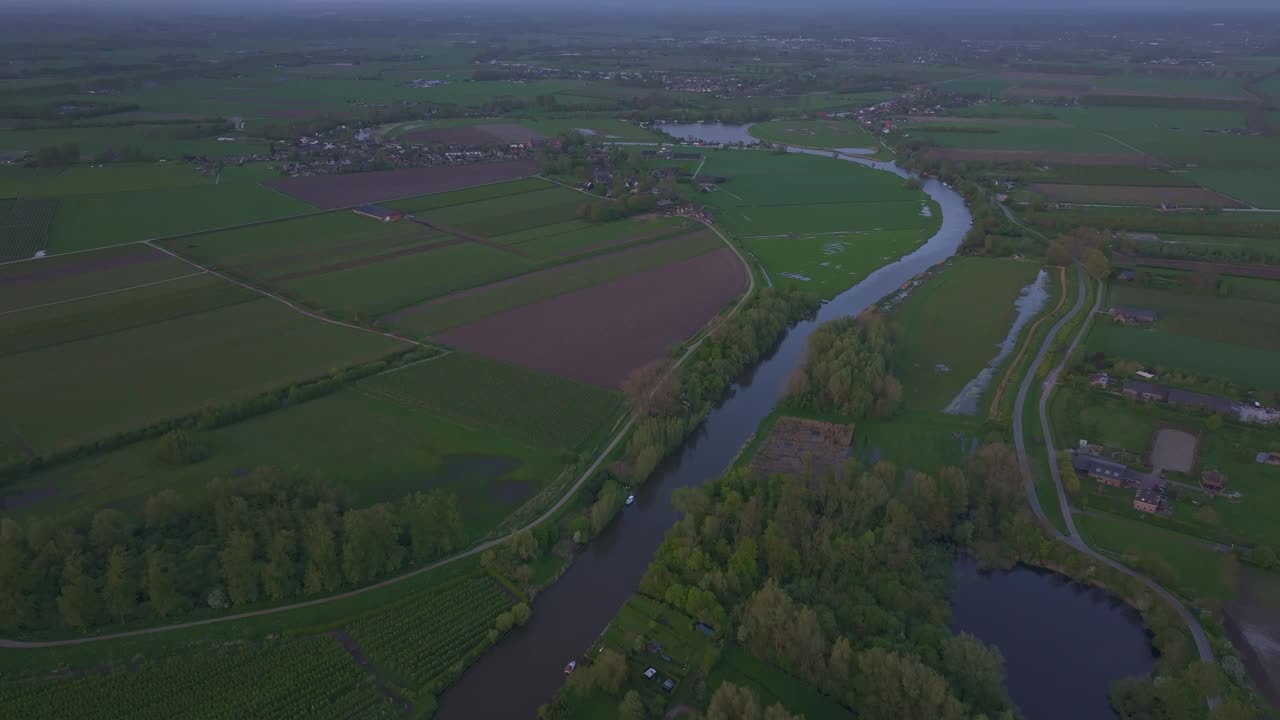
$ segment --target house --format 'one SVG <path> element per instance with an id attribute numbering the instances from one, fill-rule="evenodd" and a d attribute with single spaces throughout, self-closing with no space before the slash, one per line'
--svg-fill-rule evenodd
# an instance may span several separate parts
<path id="1" fill-rule="evenodd" d="M 1227 479 L 1226 475 L 1216 470 L 1211 469 L 1202 472 L 1200 483 L 1202 488 L 1209 492 L 1221 492 L 1225 486 Z"/>
<path id="2" fill-rule="evenodd" d="M 1164 386 L 1142 381 L 1126 381 L 1123 386 L 1122 393 L 1127 397 L 1148 402 L 1165 402 L 1168 398 L 1169 388 Z"/>
<path id="3" fill-rule="evenodd" d="M 1103 484 L 1115 487 L 1122 487 L 1131 483 L 1128 467 L 1123 464 L 1111 461 L 1083 452 L 1072 452 L 1071 457 L 1071 464 L 1078 474 L 1090 477 Z"/>
<path id="4" fill-rule="evenodd" d="M 1261 452 L 1256 455 L 1256 461 L 1261 464 L 1267 464 L 1280 466 L 1280 452 Z"/>
<path id="5" fill-rule="evenodd" d="M 1102 372 L 1103 373 L 1098 373 L 1092 376 L 1090 380 L 1090 385 L 1095 387 L 1106 388 L 1110 382 L 1110 377 L 1108 373 Z"/>
<path id="6" fill-rule="evenodd" d="M 369 205 L 361 205 L 353 208 L 353 212 L 360 215 L 384 222 L 396 221 L 403 217 L 403 213 L 377 205 L 367 204 Z"/>
<path id="7" fill-rule="evenodd" d="M 1149 324 L 1155 322 L 1158 318 L 1158 314 L 1153 311 L 1139 308 L 1115 306 L 1109 309 L 1108 314 L 1115 322 L 1128 325 Z"/>
<path id="8" fill-rule="evenodd" d="M 1160 511 L 1162 498 L 1155 486 L 1145 486 L 1138 489 L 1133 500 L 1133 508 L 1141 512 L 1152 514 L 1156 514 Z"/>
<path id="9" fill-rule="evenodd" d="M 656 207 L 661 210 L 669 209 L 675 204 L 674 201 L 667 199 L 661 199 L 656 202 Z"/>

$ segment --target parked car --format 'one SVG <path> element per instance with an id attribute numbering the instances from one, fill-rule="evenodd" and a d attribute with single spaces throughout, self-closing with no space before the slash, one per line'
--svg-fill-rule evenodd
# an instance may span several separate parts
<path id="1" fill-rule="evenodd" d="M 661 685 L 661 689 L 666 693 L 671 693 L 674 689 L 676 684 L 674 680 L 667 678 Z"/>
<path id="2" fill-rule="evenodd" d="M 654 679 L 657 674 L 657 670 L 653 667 L 648 667 L 644 672 L 644 677 L 647 679 Z"/>
<path id="3" fill-rule="evenodd" d="M 633 504 L 635 500 L 635 494 L 629 494 L 625 501 L 625 505 L 629 506 Z"/>

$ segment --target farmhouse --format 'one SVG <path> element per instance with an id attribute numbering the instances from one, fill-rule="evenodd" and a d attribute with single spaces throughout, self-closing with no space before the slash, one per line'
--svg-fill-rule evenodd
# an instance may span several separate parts
<path id="1" fill-rule="evenodd" d="M 1261 464 L 1267 464 L 1280 466 L 1280 452 L 1259 452 L 1256 456 L 1256 461 Z"/>
<path id="2" fill-rule="evenodd" d="M 1137 490 L 1132 504 L 1134 509 L 1144 513 L 1155 514 L 1159 512 L 1161 507 L 1161 496 L 1157 491 L 1155 486 L 1145 486 Z"/>
<path id="3" fill-rule="evenodd" d="M 1151 402 L 1163 402 L 1174 405 L 1199 409 L 1229 417 L 1239 417 L 1241 408 L 1240 404 L 1223 397 L 1201 393 L 1140 381 L 1126 381 L 1122 392 L 1126 397 Z"/>
<path id="4" fill-rule="evenodd" d="M 1169 387 L 1142 381 L 1126 381 L 1123 386 L 1122 394 L 1131 399 L 1138 399 L 1148 402 L 1167 402 Z"/>
<path id="5" fill-rule="evenodd" d="M 356 214 L 375 219 L 384 222 L 396 221 L 404 217 L 401 212 L 377 205 L 368 204 L 358 206 L 352 209 Z"/>
<path id="6" fill-rule="evenodd" d="M 1090 477 L 1103 484 L 1115 487 L 1122 487 L 1131 483 L 1128 467 L 1123 464 L 1103 459 L 1087 453 L 1079 452 L 1072 452 L 1071 457 L 1071 464 L 1078 474 Z"/>
<path id="7" fill-rule="evenodd" d="M 1201 487 L 1210 492 L 1218 492 L 1222 491 L 1227 480 L 1227 476 L 1219 471 L 1210 469 L 1203 472 L 1200 481 Z"/>
<path id="8" fill-rule="evenodd" d="M 1108 314 L 1114 321 L 1121 324 L 1132 325 L 1149 324 L 1155 322 L 1158 318 L 1158 314 L 1153 311 L 1139 308 L 1115 306 L 1109 309 Z"/>

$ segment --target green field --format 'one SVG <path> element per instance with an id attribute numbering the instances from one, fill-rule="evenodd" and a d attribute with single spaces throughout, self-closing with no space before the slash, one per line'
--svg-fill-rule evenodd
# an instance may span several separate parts
<path id="1" fill-rule="evenodd" d="M 1229 553 L 1217 552 L 1205 547 L 1195 538 L 1168 531 L 1141 521 L 1102 515 L 1076 515 L 1075 523 L 1088 543 L 1095 548 L 1123 555 L 1130 555 L 1134 550 L 1142 554 L 1161 558 L 1173 568 L 1177 588 L 1186 592 L 1192 597 L 1226 601 L 1234 595 L 1236 579 L 1236 557 Z"/>
<path id="2" fill-rule="evenodd" d="M 619 409 L 621 398 L 617 393 L 591 385 L 458 352 L 410 368 L 361 381 L 361 389 L 378 396 L 392 398 L 410 407 L 421 407 L 453 419 L 466 426 L 498 432 L 537 447 L 560 451 L 574 451 L 590 438 L 599 436 Z"/>
<path id="3" fill-rule="evenodd" d="M 252 182 L 222 184 L 62 197 L 59 202 L 50 233 L 50 252 L 68 252 L 183 234 L 316 212 L 312 207 Z"/>
<path id="4" fill-rule="evenodd" d="M 1036 280 L 1040 267 L 1032 262 L 962 258 L 917 288 L 896 314 L 904 330 L 896 366 L 898 376 L 903 385 L 903 408 L 908 411 L 936 412 L 945 408 L 957 395 L 997 354 L 999 345 L 1007 336 L 1016 314 L 1015 303 L 1021 290 Z"/>
<path id="5" fill-rule="evenodd" d="M 879 141 L 867 132 L 855 120 L 776 120 L 752 125 L 749 131 L 754 137 L 767 141 L 818 148 L 866 149 L 873 153 L 880 148 Z"/>
<path id="6" fill-rule="evenodd" d="M 119 163 L 87 166 L 77 166 L 66 168 L 42 180 L 34 178 L 22 195 L 54 195 L 58 196 L 169 189 L 178 187 L 213 186 L 213 179 L 196 173 L 192 166 L 173 163 Z M 39 178 L 36 172 L 29 171 L 34 177 Z"/>
<path id="7" fill-rule="evenodd" d="M 221 403 L 386 355 L 405 345 L 371 333 L 327 324 L 300 315 L 281 304 L 205 275 L 72 303 L 22 311 L 2 316 L 6 351 L 0 357 L 0 390 L 6 398 L 6 421 L 34 454 L 62 449 Z"/>
<path id="8" fill-rule="evenodd" d="M 9 511 L 16 515 L 89 514 L 103 506 L 136 502 L 171 487 L 190 497 L 203 493 L 210 478 L 228 476 L 256 467 L 288 468 L 307 475 L 321 477 L 349 489 L 360 505 L 399 500 L 412 492 L 441 488 L 456 495 L 468 539 L 477 539 L 561 474 L 563 462 L 555 448 L 542 449 L 470 423 L 467 417 L 455 418 L 430 411 L 418 403 L 397 400 L 359 386 L 221 428 L 197 433 L 197 440 L 210 450 L 210 456 L 200 463 L 178 467 L 159 461 L 148 442 L 38 472 L 4 488 L 6 495 L 53 487 L 59 490 L 55 496 Z M 419 369 L 414 367 L 368 381 L 376 388 L 400 374 Z"/>
<path id="9" fill-rule="evenodd" d="M 1121 326 L 1104 319 L 1095 323 L 1086 341 L 1086 348 L 1092 352 L 1101 351 L 1112 357 L 1127 358 L 1158 366 L 1178 369 L 1199 375 L 1225 378 L 1241 385 L 1275 389 L 1280 388 L 1280 313 L 1275 302 L 1239 297 L 1222 298 L 1126 286 L 1113 288 L 1110 300 L 1111 305 L 1140 307 L 1156 311 L 1161 317 L 1150 327 Z M 1260 282 L 1249 287 L 1267 287 Z"/>
<path id="10" fill-rule="evenodd" d="M 1271 170 L 1231 169 L 1222 170 L 1214 169 L 1198 169 L 1188 172 L 1189 177 L 1206 187 L 1259 208 L 1280 209 L 1280 172 Z"/>
<path id="11" fill-rule="evenodd" d="M 1048 152 L 1077 152 L 1128 153 L 1134 151 L 1113 140 L 1089 129 L 1034 126 L 993 125 L 988 128 L 992 132 L 970 132 L 975 126 L 966 125 L 963 132 L 931 129 L 927 126 L 914 126 L 909 133 L 914 137 L 927 139 L 944 148 L 1041 151 Z"/>
<path id="12" fill-rule="evenodd" d="M 697 199 L 713 207 L 717 223 L 735 235 L 761 261 L 774 284 L 796 284 L 830 298 L 854 284 L 871 271 L 911 251 L 929 238 L 940 225 L 940 211 L 923 193 L 906 189 L 897 176 L 825 156 L 725 150 L 710 153 L 703 174 L 730 178 L 720 188 Z"/>
<path id="13" fill-rule="evenodd" d="M 87 296 L 114 292 L 140 285 L 170 280 L 198 272 L 191 265 L 146 245 L 137 244 L 120 247 L 4 264 L 0 265 L 0 314 L 51 303 L 66 303 Z"/>
<path id="14" fill-rule="evenodd" d="M 45 250 L 47 246 L 50 227 L 56 210 L 56 200 L 37 198 L 15 198 L 13 199 L 0 199 L 0 262 L 32 258 L 37 252 Z"/>
<path id="15" fill-rule="evenodd" d="M 174 130 L 181 126 L 163 125 L 132 125 L 128 126 L 115 126 L 21 130 L 0 130 L 0 152 L 24 150 L 34 154 L 42 147 L 73 143 L 79 146 L 81 156 L 87 160 L 99 153 L 118 150 L 125 147 L 139 147 L 149 156 L 174 160 L 186 155 L 202 155 L 214 158 L 245 154 L 265 152 L 268 145 L 264 142 L 238 140 L 234 142 L 219 142 L 213 136 L 194 139 L 179 139 Z"/>
<path id="16" fill-rule="evenodd" d="M 1122 107 L 1072 107 L 1052 109 L 1055 116 L 1078 127 L 1103 131 L 1124 130 L 1212 130 L 1245 127 L 1246 120 L 1243 112 L 1237 111 L 1209 109 Z"/>

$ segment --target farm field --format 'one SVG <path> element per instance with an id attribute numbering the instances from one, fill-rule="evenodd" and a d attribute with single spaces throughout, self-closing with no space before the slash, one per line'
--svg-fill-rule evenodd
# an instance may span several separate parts
<path id="1" fill-rule="evenodd" d="M 140 285 L 166 281 L 198 272 L 188 264 L 147 245 L 133 244 L 114 248 L 0 265 L 0 313 L 8 314 L 21 309 L 47 304 L 66 303 L 88 296 L 117 292 Z"/>
<path id="2" fill-rule="evenodd" d="M 1204 188 L 1188 187 L 1163 187 L 1112 185 L 1079 185 L 1044 183 L 1038 183 L 1030 186 L 1031 190 L 1044 196 L 1048 202 L 1075 204 L 1128 205 L 1156 207 L 1198 207 L 1241 208 L 1247 205 L 1232 198 Z"/>
<path id="3" fill-rule="evenodd" d="M 930 228 L 919 229 L 870 231 L 816 235 L 790 235 L 745 238 L 741 242 L 763 265 L 772 283 L 777 286 L 798 286 L 823 298 L 832 298 L 892 260 L 910 253 L 934 234 Z"/>
<path id="4" fill-rule="evenodd" d="M 1269 209 L 1280 209 L 1280 173 L 1273 170 L 1215 169 L 1195 169 L 1188 172 L 1189 177 L 1206 187 L 1255 207 Z"/>
<path id="5" fill-rule="evenodd" d="M 422 407 L 449 418 L 466 427 L 484 429 L 515 438 L 531 446 L 557 451 L 574 451 L 603 427 L 620 408 L 621 397 L 617 393 L 591 385 L 461 352 L 454 353 L 395 372 L 364 380 L 360 385 L 362 391 L 393 399 L 409 407 Z"/>
<path id="6" fill-rule="evenodd" d="M 1221 298 L 1124 286 L 1113 288 L 1109 304 L 1144 308 L 1156 311 L 1161 317 L 1149 328 L 1122 326 L 1100 318 L 1090 331 L 1085 345 L 1089 352 L 1103 352 L 1112 357 L 1133 359 L 1153 365 L 1179 369 L 1199 375 L 1227 378 L 1245 387 L 1254 386 L 1269 389 L 1280 389 L 1280 318 L 1274 302 L 1242 298 Z"/>
<path id="7" fill-rule="evenodd" d="M 1077 127 L 1108 132 L 1115 130 L 1214 130 L 1240 128 L 1246 125 L 1245 113 L 1239 111 L 1212 109 L 1133 107 L 1093 107 L 1054 108 L 1052 112 L 1056 117 Z"/>
<path id="8" fill-rule="evenodd" d="M 1037 127 L 1004 125 L 990 127 L 985 131 L 952 131 L 923 127 L 912 128 L 913 136 L 928 138 L 943 148 L 956 148 L 982 150 L 1010 150 L 1063 153 L 1126 153 L 1132 151 L 1121 144 L 1093 131 L 1075 128 Z"/>
<path id="9" fill-rule="evenodd" d="M 0 199 L 0 262 L 31 258 L 38 253 L 47 249 L 49 231 L 56 208 L 56 200 L 37 198 L 15 198 L 13 199 Z"/>
<path id="10" fill-rule="evenodd" d="M 157 459 L 151 443 L 143 443 L 50 468 L 4 486 L 0 497 L 24 497 L 26 501 L 4 511 L 14 516 L 62 514 L 87 515 L 102 507 L 138 501 L 172 487 L 188 499 L 202 495 L 210 478 L 231 476 L 252 467 L 288 468 L 311 477 L 320 477 L 349 490 L 361 505 L 400 500 L 411 492 L 443 489 L 457 496 L 467 540 L 477 539 L 562 473 L 561 447 L 535 445 L 524 439 L 516 439 L 475 423 L 470 416 L 452 416 L 434 411 L 406 393 L 407 399 L 392 398 L 380 389 L 397 387 L 387 381 L 446 358 L 367 380 L 353 387 L 214 430 L 200 431 L 193 436 L 209 450 L 209 457 L 198 463 L 176 467 Z M 603 425 L 609 414 L 603 411 L 591 417 Z M 512 380 L 502 386 L 519 389 Z M 564 398 L 551 399 L 552 409 Z"/>
<path id="11" fill-rule="evenodd" d="M 535 163 L 521 160 L 457 166 L 443 166 L 359 173 L 282 178 L 266 182 L 268 187 L 319 208 L 332 209 L 465 188 L 473 186 L 505 181 L 535 174 L 537 170 Z"/>
<path id="12" fill-rule="evenodd" d="M 180 140 L 175 133 L 175 125 L 132 125 L 115 127 L 108 126 L 98 127 L 57 128 L 23 130 L 0 130 L 0 152 L 13 151 L 26 151 L 34 153 L 41 147 L 73 143 L 79 146 L 82 156 L 90 158 L 97 154 L 126 147 L 137 147 L 150 157 L 175 160 L 189 154 L 218 158 L 235 155 L 267 152 L 268 146 L 266 142 L 238 140 L 234 142 L 219 142 L 213 137 Z"/>
<path id="13" fill-rule="evenodd" d="M 1074 518 L 1077 526 L 1088 542 L 1096 548 L 1123 555 L 1131 555 L 1135 550 L 1142 555 L 1160 557 L 1172 567 L 1176 580 L 1176 587 L 1184 589 L 1193 597 L 1227 601 L 1234 595 L 1236 580 L 1235 573 L 1237 562 L 1234 554 L 1217 552 L 1201 546 L 1195 538 L 1178 534 L 1132 520 L 1100 515 L 1082 514 Z"/>
<path id="14" fill-rule="evenodd" d="M 6 350 L 0 360 L 0 389 L 6 397 L 6 421 L 32 455 L 62 449 L 284 385 L 378 358 L 405 347 L 403 343 L 356 329 L 333 326 L 300 315 L 282 305 L 205 274 L 84 301 L 9 313 L 2 320 Z M 48 401 L 55 391 L 58 403 Z"/>
<path id="15" fill-rule="evenodd" d="M 703 231 L 675 236 L 630 248 L 476 287 L 398 310 L 381 318 L 398 331 L 411 334 L 430 335 L 510 309 L 696 256 L 722 247 L 722 243 L 711 233 Z"/>
<path id="16" fill-rule="evenodd" d="M 865 149 L 872 153 L 880 147 L 879 141 L 863 129 L 855 120 L 776 120 L 753 125 L 749 131 L 754 137 L 764 140 L 818 148 Z"/>
<path id="17" fill-rule="evenodd" d="M 903 386 L 903 409 L 907 411 L 940 412 L 995 358 L 1017 315 L 1015 304 L 1026 287 L 1036 281 L 1040 268 L 1034 262 L 961 258 L 917 288 L 895 313 L 903 328 L 896 364 L 898 376 Z"/>
<path id="18" fill-rule="evenodd" d="M 214 184 L 212 179 L 196 173 L 192 167 L 180 164 L 136 163 L 117 163 L 92 166 L 75 166 L 62 169 L 42 180 L 37 179 L 30 183 L 21 194 L 25 196 L 58 196 L 170 189 L 181 187 L 210 186 Z"/>
<path id="19" fill-rule="evenodd" d="M 671 352 L 673 347 L 691 337 L 740 293 L 747 279 L 741 261 L 731 249 L 722 249 L 509 310 L 451 330 L 437 337 L 441 342 L 473 353 L 611 388 L 620 385 L 631 371 Z"/>
<path id="20" fill-rule="evenodd" d="M 938 208 L 921 192 L 906 189 L 899 178 L 835 158 L 793 153 L 782 155 L 758 151 L 722 151 L 710 153 L 702 174 L 729 178 L 711 194 L 698 197 L 714 209 L 717 222 L 747 243 L 759 238 L 868 232 L 897 231 L 890 237 L 906 244 L 909 237 L 917 242 L 930 236 L 941 223 Z M 825 261 L 822 241 L 809 242 L 804 266 L 810 269 Z M 784 264 L 774 267 L 765 266 L 773 278 L 792 270 Z M 789 248 L 777 256 L 794 262 L 799 254 Z M 883 258 L 885 245 L 873 250 L 875 258 Z"/>
<path id="21" fill-rule="evenodd" d="M 80 674 L 73 679 L 33 680 L 0 684 L 0 716 L 38 720 L 59 720 L 102 717 L 100 710 L 110 708 L 131 718 L 159 720 L 179 716 L 196 720 L 214 720 L 231 716 L 296 717 L 303 707 L 306 717 L 338 719 L 356 717 L 391 720 L 404 714 L 365 680 L 365 674 L 334 638 L 312 637 L 237 644 L 188 656 L 148 662 L 134 668 Z"/>
<path id="22" fill-rule="evenodd" d="M 996 148 L 987 149 L 955 147 L 936 148 L 929 150 L 928 156 L 933 159 L 960 162 L 1012 163 L 1039 162 L 1054 165 L 1112 166 L 1119 167 L 1152 167 L 1159 164 L 1159 159 L 1147 154 L 1126 151 L 1118 145 L 1116 149 L 1099 152 L 1069 152 L 1049 150 L 1035 150 Z"/>
<path id="23" fill-rule="evenodd" d="M 96 248 L 269 220 L 314 212 L 313 208 L 251 182 L 225 184 L 60 197 L 50 230 L 48 243 L 51 254 Z"/>

